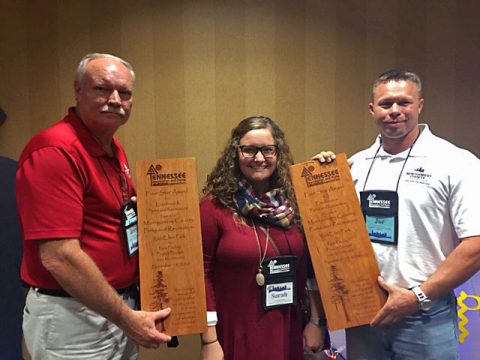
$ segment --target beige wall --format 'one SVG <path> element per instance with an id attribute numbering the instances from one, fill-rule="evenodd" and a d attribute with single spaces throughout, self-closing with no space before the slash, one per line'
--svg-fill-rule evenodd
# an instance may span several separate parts
<path id="1" fill-rule="evenodd" d="M 379 73 L 394 67 L 408 68 L 418 73 L 424 80 L 426 103 L 423 119 L 430 124 L 436 133 L 480 155 L 478 115 L 480 111 L 480 92 L 478 67 L 480 63 L 480 3 L 474 0 L 322 0 L 186 0 L 182 1 L 130 0 L 0 0 L 0 104 L 10 117 L 0 129 L 0 155 L 16 158 L 31 136 L 59 120 L 73 102 L 72 80 L 78 60 L 88 52 L 111 52 L 126 58 L 134 65 L 137 75 L 134 110 L 130 121 L 118 134 L 128 153 L 132 166 L 136 160 L 192 156 L 198 158 L 199 184 L 203 183 L 225 143 L 232 127 L 247 115 L 262 114 L 276 119 L 285 131 L 297 161 L 303 161 L 323 148 L 351 154 L 369 145 L 377 132 L 367 112 L 371 82 Z M 187 338 L 180 349 L 158 351 L 167 359 L 190 359 L 196 351 L 197 339 Z M 144 352 L 143 359 L 154 358 L 157 352 Z"/>

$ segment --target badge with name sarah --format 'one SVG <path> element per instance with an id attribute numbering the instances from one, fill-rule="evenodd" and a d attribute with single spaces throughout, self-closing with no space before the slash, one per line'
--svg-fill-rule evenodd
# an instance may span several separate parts
<path id="1" fill-rule="evenodd" d="M 283 306 L 293 305 L 297 305 L 296 262 L 296 256 L 280 256 L 267 259 L 262 262 L 262 271 L 265 277 L 265 284 L 262 288 L 263 308 L 267 310 Z"/>

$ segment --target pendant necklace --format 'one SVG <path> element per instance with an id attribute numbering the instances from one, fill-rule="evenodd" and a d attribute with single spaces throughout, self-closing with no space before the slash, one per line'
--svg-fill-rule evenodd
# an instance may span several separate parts
<path id="1" fill-rule="evenodd" d="M 269 228 L 267 224 L 266 237 L 266 244 L 264 252 L 262 257 L 261 249 L 261 245 L 260 241 L 255 224 L 255 223 L 252 218 L 253 228 L 254 232 L 257 240 L 259 252 L 259 263 L 258 272 L 256 275 L 256 281 L 257 285 L 261 287 L 265 284 L 265 277 L 262 272 L 262 262 L 264 261 L 268 247 L 269 239 Z"/>

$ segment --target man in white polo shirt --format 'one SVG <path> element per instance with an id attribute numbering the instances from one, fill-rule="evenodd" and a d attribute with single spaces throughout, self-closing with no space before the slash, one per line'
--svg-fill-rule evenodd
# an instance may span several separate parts
<path id="1" fill-rule="evenodd" d="M 388 301 L 368 325 L 346 330 L 348 360 L 369 359 L 423 359 L 448 360 L 457 359 L 458 338 L 457 332 L 456 304 L 453 290 L 477 272 L 480 266 L 480 161 L 475 155 L 432 134 L 428 126 L 418 122 L 424 104 L 421 81 L 416 74 L 401 70 L 392 70 L 381 75 L 374 83 L 369 110 L 381 133 L 372 146 L 354 155 L 351 172 L 359 195 L 367 226 L 381 271 L 380 285 L 388 294 Z"/>

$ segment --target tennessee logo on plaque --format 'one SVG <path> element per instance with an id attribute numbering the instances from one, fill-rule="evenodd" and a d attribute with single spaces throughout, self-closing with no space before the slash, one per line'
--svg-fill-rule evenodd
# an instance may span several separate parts
<path id="1" fill-rule="evenodd" d="M 290 170 L 297 200 L 317 281 L 328 322 L 328 327 L 332 330 L 343 329 L 368 324 L 386 301 L 386 295 L 380 288 L 377 282 L 379 270 L 354 186 L 345 154 L 337 154 L 335 162 L 321 166 L 317 160 L 291 166 Z"/>
<path id="2" fill-rule="evenodd" d="M 192 158 L 181 159 L 137 161 L 136 166 L 140 278 L 141 310 L 154 311 L 167 307 L 172 309 L 170 316 L 157 325 L 160 330 L 171 336 L 192 334 L 205 332 L 207 327 L 202 245 L 197 180 L 196 161 Z"/>

